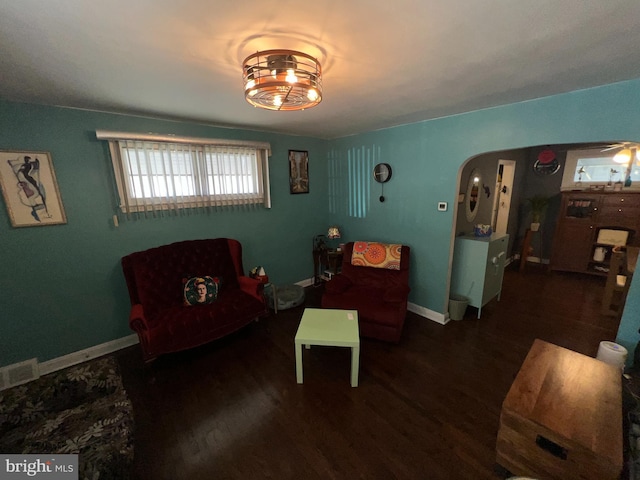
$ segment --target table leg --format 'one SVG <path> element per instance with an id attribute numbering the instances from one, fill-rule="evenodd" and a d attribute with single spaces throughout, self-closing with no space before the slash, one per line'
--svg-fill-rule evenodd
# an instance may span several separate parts
<path id="1" fill-rule="evenodd" d="M 302 351 L 302 344 L 295 341 L 295 347 L 296 369 L 296 374 L 297 384 L 303 384 L 303 374 Z"/>
<path id="2" fill-rule="evenodd" d="M 359 364 L 359 360 L 360 346 L 356 347 L 352 347 L 351 372 L 351 387 L 358 387 Z"/>
<path id="3" fill-rule="evenodd" d="M 527 229 L 525 235 L 522 247 L 520 262 L 519 271 L 524 273 L 527 262 L 532 235 L 532 231 L 529 229 Z"/>
<path id="4" fill-rule="evenodd" d="M 272 290 L 274 306 L 274 313 L 277 314 L 278 312 L 278 307 L 277 290 L 275 284 L 272 284 Z"/>

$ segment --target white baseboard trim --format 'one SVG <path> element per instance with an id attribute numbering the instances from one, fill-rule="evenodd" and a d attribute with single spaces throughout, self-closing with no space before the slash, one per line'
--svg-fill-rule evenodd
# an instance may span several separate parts
<path id="1" fill-rule="evenodd" d="M 314 283 L 313 278 L 309 278 L 295 283 L 298 285 L 304 287 L 313 286 Z"/>
<path id="2" fill-rule="evenodd" d="M 40 375 L 44 375 L 108 354 L 139 343 L 138 334 L 133 334 L 124 337 L 69 354 L 40 363 L 38 367 Z M 313 279 L 309 278 L 298 282 L 295 284 L 305 287 L 313 285 Z"/>
<path id="3" fill-rule="evenodd" d="M 545 264 L 546 265 L 550 263 L 550 260 L 548 259 L 542 259 L 538 257 L 530 256 L 528 256 L 526 260 L 528 262 L 541 264 Z"/>
<path id="4" fill-rule="evenodd" d="M 38 364 L 38 371 L 40 376 L 48 374 L 117 351 L 139 343 L 138 334 L 131 334 L 131 335 L 97 345 L 91 347 L 43 362 Z M 442 325 L 447 324 L 450 320 L 448 313 L 443 314 L 418 305 L 410 302 L 408 304 L 408 310 L 419 315 Z M 296 283 L 296 284 L 304 287 L 313 285 L 313 279 L 306 279 Z"/>
<path id="5" fill-rule="evenodd" d="M 93 346 L 83 350 L 75 352 L 40 363 L 39 368 L 40 375 L 45 375 L 49 373 L 81 363 L 116 351 L 136 344 L 139 342 L 137 334 L 133 334 L 128 336 L 101 344 Z"/>
<path id="6" fill-rule="evenodd" d="M 542 264 L 550 264 L 550 259 L 542 259 L 538 257 L 530 256 L 528 256 L 526 260 L 528 262 Z M 518 254 L 514 255 L 515 259 L 520 260 L 521 256 L 520 254 Z"/>
<path id="7" fill-rule="evenodd" d="M 412 312 L 442 325 L 447 324 L 450 320 L 448 313 L 443 314 L 409 302 L 407 309 Z M 298 282 L 295 284 L 305 287 L 312 286 L 314 285 L 313 278 L 309 278 Z"/>
<path id="8" fill-rule="evenodd" d="M 450 320 L 448 312 L 444 314 L 434 311 L 413 303 L 409 302 L 408 305 L 408 310 L 413 313 L 415 313 L 423 317 L 433 321 L 442 325 L 446 325 Z"/>

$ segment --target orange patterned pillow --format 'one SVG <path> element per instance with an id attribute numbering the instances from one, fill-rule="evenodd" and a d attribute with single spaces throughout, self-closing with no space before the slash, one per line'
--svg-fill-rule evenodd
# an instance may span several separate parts
<path id="1" fill-rule="evenodd" d="M 354 243 L 351 260 L 351 264 L 355 266 L 360 266 L 398 270 L 400 269 L 401 252 L 402 244 L 387 244 L 375 242 L 368 242 L 358 241 Z"/>

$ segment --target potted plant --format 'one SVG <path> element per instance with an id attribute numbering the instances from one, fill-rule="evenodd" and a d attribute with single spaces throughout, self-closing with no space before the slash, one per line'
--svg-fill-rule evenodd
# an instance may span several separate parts
<path id="1" fill-rule="evenodd" d="M 543 216 L 546 211 L 549 204 L 550 198 L 542 195 L 536 195 L 527 199 L 531 209 L 531 224 L 530 229 L 533 231 L 538 231 L 540 226 L 541 221 Z"/>

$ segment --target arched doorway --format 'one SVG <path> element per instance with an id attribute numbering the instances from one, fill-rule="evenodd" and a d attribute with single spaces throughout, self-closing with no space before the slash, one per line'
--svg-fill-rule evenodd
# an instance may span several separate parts
<path id="1" fill-rule="evenodd" d="M 499 204 L 501 180 L 499 176 L 501 160 L 513 160 L 515 167 L 511 196 L 511 210 L 507 218 L 506 231 L 509 235 L 508 262 L 513 266 L 513 262 L 520 263 L 520 257 L 524 256 L 527 269 L 537 268 L 548 269 L 552 257 L 554 236 L 562 200 L 561 190 L 566 164 L 567 152 L 583 149 L 589 149 L 596 152 L 607 149 L 608 142 L 581 144 L 542 145 L 532 147 L 479 154 L 471 158 L 461 167 L 460 180 L 461 203 L 459 203 L 454 229 L 456 235 L 472 234 L 474 225 L 478 223 L 489 223 L 496 226 L 496 205 Z M 485 180 L 482 185 L 486 195 L 485 208 L 479 207 L 477 216 L 470 222 L 465 216 L 463 193 L 466 179 L 472 171 L 480 171 Z M 536 196 L 548 197 L 548 207 L 540 231 L 533 236 L 528 248 L 523 249 L 523 242 L 531 221 L 528 200 Z M 578 275 L 565 275 L 563 284 L 570 295 L 572 287 L 566 287 L 573 277 L 576 285 L 575 290 L 580 290 L 579 282 L 601 282 L 601 292 L 598 296 L 600 302 L 605 289 L 606 275 L 600 278 L 584 280 Z M 568 165 L 567 175 L 572 175 L 580 169 L 573 165 Z M 554 158 L 545 157 L 544 164 L 539 160 L 550 151 Z M 554 168 L 540 168 L 540 164 L 553 166 Z M 607 192 L 613 191 L 613 185 L 605 187 Z M 597 317 L 598 312 L 593 314 L 593 318 Z M 506 281 L 513 277 L 506 276 Z"/>

